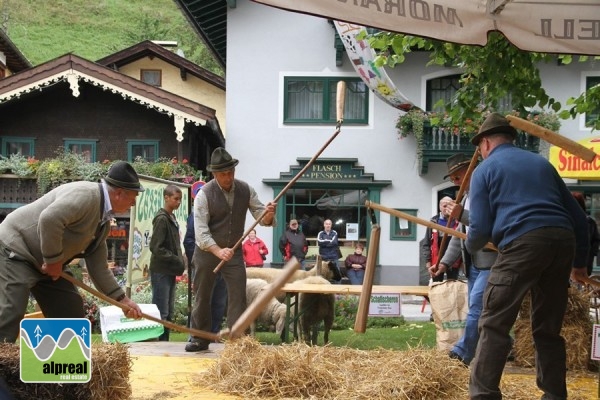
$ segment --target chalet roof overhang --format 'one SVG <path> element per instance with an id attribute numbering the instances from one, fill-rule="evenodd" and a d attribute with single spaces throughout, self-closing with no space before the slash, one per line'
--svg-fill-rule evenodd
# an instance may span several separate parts
<path id="1" fill-rule="evenodd" d="M 117 70 L 121 67 L 143 58 L 148 57 L 156 57 L 180 69 L 182 75 L 188 73 L 225 91 L 225 79 L 207 70 L 169 50 L 162 46 L 150 41 L 144 41 L 135 45 L 117 52 L 101 59 L 95 62 L 97 63 Z"/>
<path id="2" fill-rule="evenodd" d="M 236 0 L 175 0 L 175 2 L 180 8 L 187 19 L 217 60 L 222 68 L 226 71 L 227 24 L 227 7 L 232 8 L 236 8 Z"/>
<path id="3" fill-rule="evenodd" d="M 0 51 L 5 54 L 7 67 L 14 73 L 24 70 L 31 67 L 31 63 L 19 50 L 2 29 L 0 29 Z"/>
<path id="4" fill-rule="evenodd" d="M 192 123 L 197 126 L 204 125 L 211 120 L 216 120 L 215 110 L 125 75 L 106 67 L 92 62 L 71 54 L 68 54 L 0 80 L 0 104 L 18 99 L 23 95 L 35 90 L 42 90 L 49 86 L 62 81 L 67 81 L 74 97 L 79 97 L 79 80 L 83 81 L 120 95 L 124 98 L 173 117 L 175 131 L 178 141 L 182 141 L 185 123 Z"/>

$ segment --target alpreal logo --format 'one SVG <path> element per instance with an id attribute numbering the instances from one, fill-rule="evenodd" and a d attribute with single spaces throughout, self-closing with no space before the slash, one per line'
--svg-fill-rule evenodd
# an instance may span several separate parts
<path id="1" fill-rule="evenodd" d="M 21 381 L 27 383 L 87 383 L 91 378 L 91 322 L 85 318 L 64 319 L 60 318 L 46 318 L 44 319 L 22 319 L 20 326 L 20 373 Z"/>

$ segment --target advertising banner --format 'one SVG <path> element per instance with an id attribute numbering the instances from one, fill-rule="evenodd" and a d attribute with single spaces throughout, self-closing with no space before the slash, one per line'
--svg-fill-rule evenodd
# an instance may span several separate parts
<path id="1" fill-rule="evenodd" d="M 549 161 L 556 169 L 561 177 L 582 180 L 600 180 L 600 158 L 596 157 L 593 162 L 588 162 L 580 158 L 557 146 L 551 146 L 549 150 Z M 596 136 L 583 139 L 576 142 L 598 153 L 600 150 L 600 137 Z"/>
<path id="2" fill-rule="evenodd" d="M 129 243 L 128 272 L 127 287 L 131 288 L 131 284 L 140 282 L 149 279 L 149 266 L 151 253 L 149 247 L 150 241 L 152 234 L 152 221 L 157 212 L 164 205 L 163 190 L 169 184 L 174 184 L 180 186 L 182 191 L 182 201 L 180 207 L 174 212 L 178 223 L 181 242 L 183 242 L 187 226 L 187 220 L 190 201 L 189 194 L 189 189 L 190 185 L 158 179 L 154 179 L 140 176 L 140 181 L 146 190 L 140 193 L 137 198 L 135 207 L 131 207 L 130 218 Z"/>

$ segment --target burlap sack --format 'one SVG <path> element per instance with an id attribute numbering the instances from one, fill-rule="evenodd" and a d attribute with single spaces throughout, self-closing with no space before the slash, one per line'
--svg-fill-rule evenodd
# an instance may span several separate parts
<path id="1" fill-rule="evenodd" d="M 460 338 L 464 332 L 468 310 L 468 306 L 467 283 L 463 281 L 448 280 L 443 282 L 435 282 L 431 284 L 429 291 L 429 298 L 436 328 L 436 337 L 438 348 L 443 351 L 449 351 Z"/>

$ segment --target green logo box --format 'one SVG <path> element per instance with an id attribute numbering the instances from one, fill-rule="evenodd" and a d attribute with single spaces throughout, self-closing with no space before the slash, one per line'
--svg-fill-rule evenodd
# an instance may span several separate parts
<path id="1" fill-rule="evenodd" d="M 42 319 L 22 319 L 20 326 L 20 377 L 22 382 L 27 383 L 85 383 L 90 381 L 92 368 L 91 361 L 91 322 L 85 318 L 46 318 Z"/>

